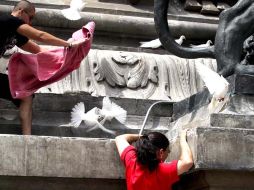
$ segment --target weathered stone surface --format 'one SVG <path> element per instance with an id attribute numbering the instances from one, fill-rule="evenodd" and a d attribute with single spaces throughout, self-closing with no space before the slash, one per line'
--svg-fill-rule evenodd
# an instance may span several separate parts
<path id="1" fill-rule="evenodd" d="M 254 93 L 254 77 L 250 75 L 233 75 L 230 80 L 232 80 L 232 93 L 241 94 L 253 95 Z"/>
<path id="2" fill-rule="evenodd" d="M 254 130 L 247 129 L 214 127 L 196 127 L 198 128 L 191 129 L 188 133 L 188 141 L 192 150 L 195 163 L 195 169 L 202 170 L 224 170 L 247 171 L 254 171 L 254 162 L 253 158 L 254 154 L 254 149 L 253 145 L 254 141 Z M 172 153 L 169 159 L 173 159 L 178 158 L 179 152 L 179 143 L 177 139 L 175 142 L 172 142 Z"/>
<path id="3" fill-rule="evenodd" d="M 202 6 L 200 3 L 195 0 L 186 0 L 185 4 L 184 5 L 184 9 L 187 10 L 193 11 L 197 11 L 201 10 Z"/>
<path id="4" fill-rule="evenodd" d="M 250 115 L 246 114 L 247 115 L 242 114 L 232 113 L 220 113 L 216 114 L 212 114 L 210 120 L 211 127 L 212 126 L 218 127 L 233 128 L 239 128 L 250 129 L 254 129 L 254 115 Z"/>
<path id="5" fill-rule="evenodd" d="M 0 159 L 0 175 L 19 176 L 57 177 L 84 178 L 92 178 L 115 179 L 124 178 L 123 168 L 121 163 L 113 140 L 100 139 L 56 137 L 32 136 L 0 135 L 0 150 L 1 154 Z M 223 128 L 198 127 L 189 131 L 188 136 L 188 141 L 192 149 L 195 162 L 195 169 L 202 170 L 218 169 L 223 170 L 250 171 L 254 171 L 254 164 L 253 157 L 254 147 L 252 146 L 254 138 L 254 130 L 235 129 Z M 172 152 L 169 159 L 177 158 L 178 140 L 172 146 Z"/>
<path id="6" fill-rule="evenodd" d="M 0 135 L 0 150 L 1 154 L 0 159 L 0 175 L 7 176 L 29 176 L 52 177 L 90 178 L 119 179 L 124 178 L 123 166 L 119 158 L 114 141 L 111 140 L 99 139 L 56 137 L 34 136 Z"/>
<path id="7" fill-rule="evenodd" d="M 163 100 L 180 101 L 202 90 L 204 84 L 197 72 L 195 66 L 198 62 L 204 64 L 213 70 L 217 70 L 216 61 L 213 59 L 191 59 L 189 60 L 176 57 L 176 56 L 129 52 L 98 50 L 91 50 L 88 55 L 83 61 L 79 68 L 60 81 L 39 90 L 40 93 L 53 93 L 57 94 L 86 92 L 94 96 L 107 96 L 121 98 Z M 8 59 L 1 59 L 0 64 L 7 64 Z"/>
<path id="8" fill-rule="evenodd" d="M 201 13 L 204 14 L 209 14 L 218 15 L 220 12 L 217 8 L 213 3 L 213 2 L 207 0 L 203 0 L 202 2 L 202 6 Z"/>

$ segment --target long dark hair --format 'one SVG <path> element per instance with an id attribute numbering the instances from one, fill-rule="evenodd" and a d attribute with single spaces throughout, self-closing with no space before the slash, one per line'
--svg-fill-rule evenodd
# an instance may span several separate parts
<path id="1" fill-rule="evenodd" d="M 136 145 L 137 159 L 138 163 L 139 163 L 145 166 L 150 170 L 148 171 L 152 171 L 156 169 L 160 161 L 160 160 L 157 159 L 157 151 L 161 149 L 166 150 L 169 145 L 169 142 L 167 138 L 164 134 L 157 132 L 151 132 L 147 134 L 145 134 L 137 141 L 136 142 L 135 147 Z"/>

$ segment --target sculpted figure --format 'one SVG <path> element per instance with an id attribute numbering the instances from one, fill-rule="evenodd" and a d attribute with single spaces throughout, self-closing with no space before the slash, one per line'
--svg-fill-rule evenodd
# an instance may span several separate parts
<path id="1" fill-rule="evenodd" d="M 215 42 L 214 46 L 212 46 L 205 48 L 195 48 L 183 47 L 174 42 L 174 39 L 172 35 L 168 26 L 167 17 L 167 11 L 170 0 L 155 0 L 155 24 L 160 40 L 165 48 L 172 53 L 180 57 L 185 58 L 198 58 L 205 57 L 216 58 L 218 67 L 218 72 L 226 77 L 231 75 L 235 73 L 242 74 L 254 74 L 254 69 L 253 65 L 245 65 L 241 64 L 243 45 L 244 41 L 254 33 L 254 24 L 253 26 L 254 18 L 254 0 L 240 0 L 232 7 L 224 11 L 220 14 L 218 28 L 216 33 Z"/>

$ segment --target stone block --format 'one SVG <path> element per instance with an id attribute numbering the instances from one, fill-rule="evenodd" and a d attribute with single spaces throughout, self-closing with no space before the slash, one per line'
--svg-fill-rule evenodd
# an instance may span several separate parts
<path id="1" fill-rule="evenodd" d="M 200 170 L 218 170 L 241 171 L 254 171 L 254 145 L 253 147 L 254 139 L 254 130 L 250 129 L 229 128 L 215 127 L 198 127 L 195 129 L 191 129 L 188 133 L 188 137 L 187 139 L 193 153 L 194 160 L 195 166 L 193 171 Z M 175 140 L 177 141 L 172 142 L 172 150 L 168 160 L 174 159 L 178 159 L 179 153 L 179 139 Z"/>
<path id="2" fill-rule="evenodd" d="M 254 77 L 250 75 L 233 75 L 230 80 L 232 81 L 232 93 L 241 94 L 253 95 L 254 93 Z"/>
<path id="3" fill-rule="evenodd" d="M 124 179 L 124 173 L 123 166 L 118 155 L 114 141 L 107 139 L 78 138 L 58 137 L 34 136 L 3 135 L 2 135 L 0 135 L 0 176 L 23 176 L 46 177 L 87 178 L 114 179 Z"/>
<path id="4" fill-rule="evenodd" d="M 210 122 L 211 126 L 219 127 L 232 128 L 239 128 L 250 129 L 254 129 L 254 115 L 248 115 L 233 113 L 229 114 L 231 113 L 225 114 L 227 113 L 219 113 L 217 114 L 212 114 L 210 117 Z"/>

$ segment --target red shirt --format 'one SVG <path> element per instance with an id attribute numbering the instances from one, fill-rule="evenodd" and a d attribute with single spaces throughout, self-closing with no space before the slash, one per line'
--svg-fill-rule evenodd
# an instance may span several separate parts
<path id="1" fill-rule="evenodd" d="M 121 159 L 124 163 L 126 170 L 126 174 L 127 190 L 171 190 L 172 188 L 172 184 L 173 184 L 179 180 L 179 176 L 177 174 L 177 160 L 175 160 L 169 163 L 159 163 L 158 168 L 151 172 L 148 169 L 137 162 L 136 150 L 135 147 L 134 147 L 130 145 L 123 151 L 121 155 Z"/>

